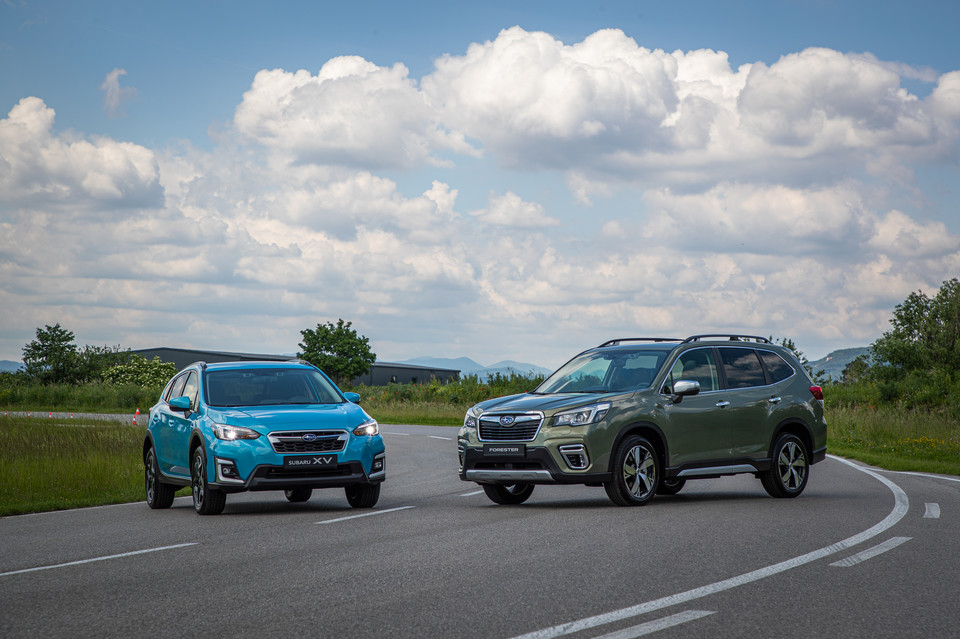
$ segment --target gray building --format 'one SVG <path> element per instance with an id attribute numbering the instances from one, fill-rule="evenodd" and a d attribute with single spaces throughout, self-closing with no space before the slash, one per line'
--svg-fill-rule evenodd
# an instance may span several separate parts
<path id="1" fill-rule="evenodd" d="M 367 374 L 353 380 L 353 385 L 364 384 L 370 386 L 382 386 L 391 383 L 408 384 L 406 383 L 425 384 L 436 378 L 443 383 L 459 381 L 459 370 L 377 361 Z M 149 360 L 159 356 L 161 361 L 173 363 L 179 370 L 197 361 L 204 361 L 208 363 L 240 361 L 286 361 L 296 358 L 290 355 L 255 354 L 161 347 L 145 349 L 131 350 L 131 353 L 137 354 Z"/>

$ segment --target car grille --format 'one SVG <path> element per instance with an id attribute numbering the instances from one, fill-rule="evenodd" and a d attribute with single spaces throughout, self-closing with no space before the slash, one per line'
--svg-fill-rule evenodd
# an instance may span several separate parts
<path id="1" fill-rule="evenodd" d="M 531 441 L 536 437 L 543 420 L 543 415 L 539 413 L 524 413 L 520 414 L 483 414 L 479 421 L 479 438 L 483 441 Z"/>
<path id="2" fill-rule="evenodd" d="M 345 431 L 291 431 L 289 432 L 277 432 L 269 434 L 268 438 L 276 453 L 301 453 L 338 452 L 343 450 L 349 437 Z"/>

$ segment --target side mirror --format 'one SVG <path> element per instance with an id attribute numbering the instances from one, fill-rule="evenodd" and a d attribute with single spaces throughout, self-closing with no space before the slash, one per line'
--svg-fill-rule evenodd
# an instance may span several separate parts
<path id="1" fill-rule="evenodd" d="M 169 405 L 171 411 L 188 413 L 191 409 L 191 399 L 187 396 L 180 396 L 170 400 Z"/>
<path id="2" fill-rule="evenodd" d="M 693 396 L 699 394 L 700 390 L 700 385 L 698 381 L 682 380 L 675 382 L 673 389 L 673 404 L 679 404 L 684 396 Z"/>
<path id="3" fill-rule="evenodd" d="M 355 404 L 361 404 L 361 398 L 360 394 L 353 392 L 344 392 L 344 395 L 347 400 Z"/>

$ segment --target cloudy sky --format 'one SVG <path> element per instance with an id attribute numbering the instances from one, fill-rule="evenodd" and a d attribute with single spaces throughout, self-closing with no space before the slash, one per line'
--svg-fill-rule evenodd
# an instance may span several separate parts
<path id="1" fill-rule="evenodd" d="M 931 292 L 960 272 L 960 51 L 956 43 L 959 3 L 820 0 L 633 2 L 301 2 L 0 0 L 0 359 L 18 360 L 38 327 L 58 323 L 75 333 L 78 344 L 295 353 L 303 330 L 342 318 L 367 337 L 381 361 L 467 356 L 485 365 L 509 358 L 554 368 L 576 352 L 610 338 L 732 331 L 791 338 L 813 360 L 836 348 L 869 344 L 887 329 L 894 306 L 915 290 Z"/>

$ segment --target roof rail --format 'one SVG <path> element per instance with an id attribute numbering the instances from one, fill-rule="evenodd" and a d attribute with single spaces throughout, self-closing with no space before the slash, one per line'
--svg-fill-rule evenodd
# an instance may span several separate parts
<path id="1" fill-rule="evenodd" d="M 598 348 L 601 348 L 609 346 L 618 345 L 622 342 L 631 341 L 663 342 L 667 342 L 682 341 L 678 338 L 650 337 L 640 337 L 638 338 L 621 338 L 610 340 L 600 345 Z"/>
<path id="2" fill-rule="evenodd" d="M 752 335 L 732 334 L 704 334 L 702 335 L 695 335 L 687 338 L 681 343 L 688 343 L 697 341 L 701 341 L 708 338 L 726 338 L 730 341 L 753 341 L 759 343 L 771 344 L 770 340 L 767 338 Z"/>
<path id="3" fill-rule="evenodd" d="M 185 367 L 183 368 L 188 368 L 192 366 L 199 365 L 203 371 L 204 370 L 205 370 L 207 366 L 206 362 L 202 360 L 194 362 L 193 362 Z"/>

